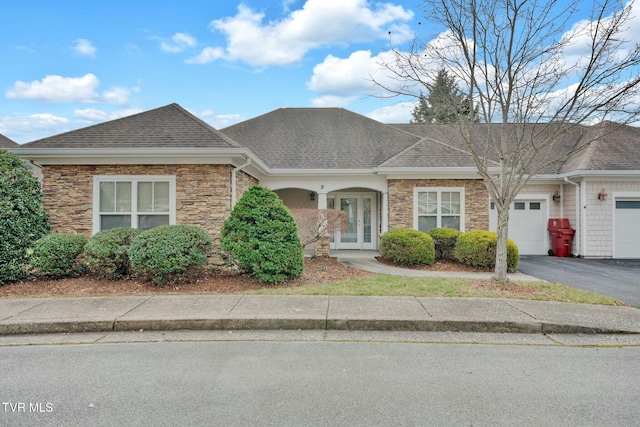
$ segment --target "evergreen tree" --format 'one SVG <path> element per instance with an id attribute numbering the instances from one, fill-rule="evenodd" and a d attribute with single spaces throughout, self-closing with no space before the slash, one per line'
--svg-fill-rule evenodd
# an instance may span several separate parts
<path id="1" fill-rule="evenodd" d="M 425 97 L 421 92 L 418 98 L 418 103 L 413 109 L 411 123 L 450 123 L 457 122 L 461 120 L 469 120 L 478 121 L 478 116 L 477 107 L 473 107 L 471 100 L 460 91 L 456 81 L 455 76 L 451 75 L 444 69 L 440 69 L 433 84 L 426 84 L 428 91 L 428 96 Z"/>

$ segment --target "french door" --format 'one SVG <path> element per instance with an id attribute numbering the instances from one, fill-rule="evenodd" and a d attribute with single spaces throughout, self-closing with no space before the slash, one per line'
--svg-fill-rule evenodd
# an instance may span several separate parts
<path id="1" fill-rule="evenodd" d="M 332 246 L 336 249 L 345 249 L 372 250 L 376 249 L 376 226 L 375 221 L 376 203 L 375 193 L 336 193 L 335 198 L 334 209 L 338 209 L 344 212 L 346 217 L 346 228 L 344 232 L 338 232 L 334 237 Z"/>

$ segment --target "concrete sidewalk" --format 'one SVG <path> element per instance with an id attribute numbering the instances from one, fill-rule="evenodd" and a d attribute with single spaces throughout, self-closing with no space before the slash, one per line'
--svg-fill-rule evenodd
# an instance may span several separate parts
<path id="1" fill-rule="evenodd" d="M 0 335 L 74 332 L 197 330 L 314 330 L 419 331 L 544 333 L 640 333 L 640 310 L 632 307 L 609 306 L 503 299 L 402 297 L 208 295 L 207 295 L 159 295 L 154 296 L 0 299 Z"/>

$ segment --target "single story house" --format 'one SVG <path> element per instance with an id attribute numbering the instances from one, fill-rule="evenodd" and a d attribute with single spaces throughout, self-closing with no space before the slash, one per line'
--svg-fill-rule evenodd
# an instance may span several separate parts
<path id="1" fill-rule="evenodd" d="M 220 130 L 213 128 L 178 105 L 172 104 L 149 111 L 39 140 L 9 149 L 42 169 L 44 199 L 54 232 L 77 232 L 89 236 L 101 230 L 117 226 L 148 228 L 161 224 L 181 223 L 202 226 L 217 242 L 223 223 L 236 201 L 249 186 L 259 183 L 274 190 L 289 208 L 339 209 L 346 213 L 347 231 L 331 236 L 330 248 L 377 250 L 380 235 L 392 228 L 412 228 L 426 230 L 435 227 L 451 227 L 465 231 L 495 227 L 495 216 L 487 190 L 468 152 L 451 138 L 455 125 L 387 125 L 341 108 L 283 108 Z M 522 254 L 546 254 L 551 245 L 547 229 L 548 218 L 566 217 L 576 231 L 571 254 L 587 257 L 640 257 L 640 199 L 640 128 L 617 126 L 588 148 L 532 178 L 513 204 L 510 217 L 510 236 L 518 245 Z M 317 245 L 317 253 L 328 254 L 327 245 Z"/>

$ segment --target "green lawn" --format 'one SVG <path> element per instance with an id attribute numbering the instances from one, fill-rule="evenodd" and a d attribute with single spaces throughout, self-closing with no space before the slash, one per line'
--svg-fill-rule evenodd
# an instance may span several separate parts
<path id="1" fill-rule="evenodd" d="M 542 281 L 510 283 L 502 284 L 487 280 L 474 280 L 436 277 L 424 278 L 406 277 L 386 275 L 373 275 L 363 277 L 344 280 L 327 284 L 313 285 L 306 285 L 295 287 L 281 287 L 265 288 L 253 291 L 242 292 L 248 294 L 271 295 L 341 295 L 364 296 L 405 296 L 428 297 L 473 297 L 496 298 L 517 298 L 534 300 L 613 305 L 624 305 L 613 298 L 577 289 L 561 284 Z"/>

